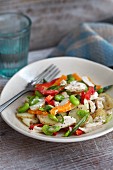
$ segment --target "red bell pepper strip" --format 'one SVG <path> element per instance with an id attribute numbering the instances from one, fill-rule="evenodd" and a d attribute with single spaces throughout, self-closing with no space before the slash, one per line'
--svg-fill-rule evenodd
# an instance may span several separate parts
<path id="1" fill-rule="evenodd" d="M 81 103 L 83 104 L 84 103 L 84 99 L 90 100 L 91 94 L 92 96 L 95 92 L 94 87 L 92 87 L 90 86 L 87 92 L 83 92 L 85 91 L 81 92 Z"/>
<path id="2" fill-rule="evenodd" d="M 88 90 L 88 92 L 91 96 L 92 95 L 95 93 L 94 87 L 90 86 Z"/>
<path id="3" fill-rule="evenodd" d="M 55 101 L 51 99 L 55 98 L 53 97 L 55 96 L 49 95 L 45 98 L 45 101 L 50 105 L 55 106 Z"/>
<path id="4" fill-rule="evenodd" d="M 55 136 L 59 133 L 57 132 L 55 132 L 54 131 L 53 136 Z"/>
<path id="5" fill-rule="evenodd" d="M 52 100 L 47 103 L 50 105 L 55 106 L 55 102 L 56 101 Z"/>
<path id="6" fill-rule="evenodd" d="M 49 89 L 48 91 L 48 88 L 52 86 L 56 81 L 56 80 L 59 78 L 55 79 L 50 82 L 45 83 L 41 84 L 36 84 L 35 86 L 35 90 L 37 90 L 43 94 L 44 95 L 50 95 L 54 96 L 59 93 L 59 90 L 55 90 Z"/>
<path id="7" fill-rule="evenodd" d="M 45 98 L 45 100 L 47 103 L 51 101 L 54 97 L 55 96 L 49 95 Z"/>
<path id="8" fill-rule="evenodd" d="M 39 123 L 41 124 L 31 124 L 29 128 L 31 130 L 33 130 L 35 126 L 39 127 L 43 127 L 43 124 Z"/>
<path id="9" fill-rule="evenodd" d="M 43 94 L 46 95 L 53 95 L 54 96 L 60 92 L 57 90 L 46 90 L 46 92 L 45 90 Z"/>
<path id="10" fill-rule="evenodd" d="M 37 84 L 35 88 L 35 90 L 37 90 L 44 95 L 50 95 L 54 96 L 60 92 L 57 90 L 51 90 L 53 89 L 47 90 L 47 87 L 43 86 L 45 85 Z"/>
<path id="11" fill-rule="evenodd" d="M 39 86 L 44 86 L 42 87 L 48 88 L 53 85 L 56 81 L 57 80 L 59 79 L 57 78 L 51 81 L 52 82 L 48 82 L 41 84 L 36 84 L 35 87 L 36 88 Z"/>
<path id="12" fill-rule="evenodd" d="M 82 135 L 83 134 L 85 133 L 81 130 L 79 129 L 77 129 L 74 134 L 78 136 Z"/>

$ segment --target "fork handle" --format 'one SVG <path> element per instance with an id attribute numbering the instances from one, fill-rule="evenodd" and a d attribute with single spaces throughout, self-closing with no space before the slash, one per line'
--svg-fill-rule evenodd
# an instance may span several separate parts
<path id="1" fill-rule="evenodd" d="M 23 90 L 10 99 L 1 105 L 0 106 L 0 113 L 12 103 L 24 94 L 28 92 L 29 91 L 31 90 L 28 89 L 24 89 L 26 90 Z"/>

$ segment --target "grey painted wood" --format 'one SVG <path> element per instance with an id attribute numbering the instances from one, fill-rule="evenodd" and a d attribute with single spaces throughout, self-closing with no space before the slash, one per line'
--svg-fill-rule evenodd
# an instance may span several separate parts
<path id="1" fill-rule="evenodd" d="M 0 0 L 0 12 L 15 11 L 22 12 L 28 15 L 32 20 L 32 31 L 31 38 L 30 49 L 35 50 L 39 49 L 46 48 L 57 45 L 58 43 L 66 33 L 70 31 L 75 28 L 75 26 L 84 21 L 94 21 L 102 19 L 109 17 L 113 15 L 113 0 Z"/>
<path id="2" fill-rule="evenodd" d="M 87 141 L 75 143 L 70 143 L 66 144 L 60 143 L 53 143 L 41 141 L 30 138 L 27 137 L 15 131 L 6 124 L 0 116 L 0 170 L 113 170 L 113 134 L 112 132 L 108 134 L 98 138 Z M 39 59 L 45 58 L 51 51 L 51 49 L 47 50 L 45 50 L 37 52 L 34 52 L 30 53 L 29 57 L 29 61 L 30 63 Z M 0 79 L 0 91 L 1 91 L 7 81 L 7 80 L 4 79 Z"/>

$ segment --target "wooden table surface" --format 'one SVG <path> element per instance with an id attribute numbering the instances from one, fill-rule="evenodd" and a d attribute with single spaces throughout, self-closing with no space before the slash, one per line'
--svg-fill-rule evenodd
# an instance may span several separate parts
<path id="1" fill-rule="evenodd" d="M 74 143 L 54 143 L 41 141 L 30 138 L 27 137 L 17 132 L 11 128 L 5 123 L 1 117 L 0 118 L 0 170 L 96 170 L 113 170 L 113 134 L 112 132 L 108 134 L 98 138 L 91 140 L 82 142 Z M 29 58 L 29 63 L 30 63 L 39 59 L 45 58 L 51 51 L 51 48 L 50 50 L 46 50 L 30 53 Z M 0 82 L 0 90 L 1 92 L 3 88 L 7 81 L 1 77 Z"/>

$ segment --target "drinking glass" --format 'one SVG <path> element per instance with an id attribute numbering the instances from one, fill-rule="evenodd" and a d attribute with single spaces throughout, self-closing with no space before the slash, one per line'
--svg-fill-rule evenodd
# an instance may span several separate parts
<path id="1" fill-rule="evenodd" d="M 10 77 L 12 76 L 19 70 L 26 65 L 27 65 L 28 55 L 29 45 L 30 35 L 31 25 L 32 23 L 29 17 L 21 13 L 1 13 L 0 16 L 0 76 L 7 77 L 11 78 Z"/>

